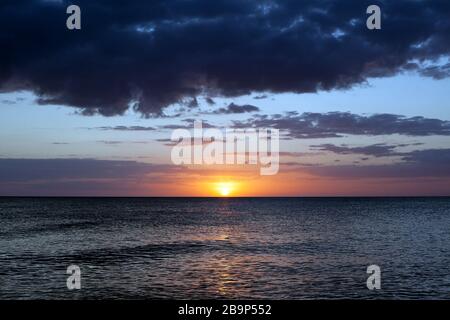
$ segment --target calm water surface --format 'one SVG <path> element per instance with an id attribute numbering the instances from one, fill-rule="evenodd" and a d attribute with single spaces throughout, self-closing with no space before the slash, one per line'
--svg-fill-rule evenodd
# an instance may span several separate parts
<path id="1" fill-rule="evenodd" d="M 326 299 L 345 298 L 432 299 L 450 299 L 450 198 L 359 199 L 353 198 L 323 199 L 283 198 L 273 199 L 229 199 L 111 198 L 107 199 L 57 198 L 0 198 L 0 298 L 7 299 L 102 299 L 106 298 L 139 299 L 181 298 L 185 299 L 212 298 Z M 366 287 L 366 267 L 372 264 L 378 264 L 382 270 L 382 290 L 370 292 Z M 72 264 L 80 265 L 82 273 L 82 291 L 69 291 L 66 287 L 66 268 Z"/>

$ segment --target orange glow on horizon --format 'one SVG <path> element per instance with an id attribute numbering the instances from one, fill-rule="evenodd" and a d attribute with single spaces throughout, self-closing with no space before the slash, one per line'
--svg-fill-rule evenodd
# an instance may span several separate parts
<path id="1" fill-rule="evenodd" d="M 227 168 L 221 167 L 210 169 L 210 167 L 192 167 L 176 171 L 164 176 L 164 181 L 158 181 L 161 177 L 157 175 L 148 177 L 143 184 L 130 186 L 130 196 L 165 196 L 188 197 L 221 197 L 225 198 L 244 197 L 279 197 L 336 196 L 354 196 L 419 195 L 424 193 L 422 184 L 414 184 L 412 179 L 368 178 L 354 178 L 330 177 L 311 174 L 298 169 L 292 170 L 288 167 L 281 170 L 277 175 L 269 176 L 262 176 L 253 168 Z M 442 190 L 447 190 L 450 182 L 433 179 L 429 179 L 425 182 L 430 194 L 436 194 Z"/>
<path id="2" fill-rule="evenodd" d="M 209 165 L 194 165 L 186 167 L 180 167 L 163 176 L 158 174 L 149 175 L 146 180 L 147 184 L 145 190 L 152 196 L 202 197 L 220 197 L 224 198 L 245 197 L 279 197 L 302 196 L 325 196 L 378 194 L 381 190 L 387 190 L 386 186 L 380 187 L 380 183 L 376 183 L 375 179 L 347 179 L 323 177 L 319 175 L 315 175 L 297 168 L 294 169 L 288 166 L 281 166 L 277 175 L 261 175 L 259 167 L 247 165 L 243 166 Z"/>

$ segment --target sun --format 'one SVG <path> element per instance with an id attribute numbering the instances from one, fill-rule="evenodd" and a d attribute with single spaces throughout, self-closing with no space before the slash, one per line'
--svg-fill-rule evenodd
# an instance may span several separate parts
<path id="1" fill-rule="evenodd" d="M 235 188 L 235 186 L 233 182 L 220 182 L 216 184 L 216 189 L 219 194 L 223 197 L 227 197 L 231 195 Z"/>

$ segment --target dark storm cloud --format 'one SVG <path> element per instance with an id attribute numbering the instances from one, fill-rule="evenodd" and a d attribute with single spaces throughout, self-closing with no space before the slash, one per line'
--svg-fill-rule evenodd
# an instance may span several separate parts
<path id="1" fill-rule="evenodd" d="M 448 76 L 448 68 L 444 66 L 429 66 L 424 70 L 412 61 L 423 61 L 435 59 L 450 52 L 450 2 L 446 0 L 422 1 L 398 0 L 309 1 L 287 0 L 256 1 L 226 0 L 173 0 L 155 1 L 79 0 L 75 2 L 82 8 L 82 30 L 69 32 L 65 26 L 67 1 L 22 0 L 2 0 L 0 6 L 0 39 L 2 46 L 0 53 L 0 91 L 31 90 L 39 96 L 39 102 L 43 104 L 62 104 L 81 108 L 82 114 L 100 113 L 104 115 L 123 114 L 130 106 L 146 115 L 160 114 L 162 108 L 174 103 L 181 103 L 198 95 L 231 97 L 252 92 L 313 92 L 319 89 L 349 88 L 371 76 L 389 76 L 404 70 L 415 70 L 425 76 L 440 78 Z M 380 4 L 383 13 L 382 30 L 371 31 L 366 28 L 366 7 L 371 4 Z"/>
<path id="2" fill-rule="evenodd" d="M 450 135 L 450 121 L 420 117 L 412 117 L 408 118 L 404 116 L 391 114 L 378 114 L 366 116 L 343 112 L 317 113 L 307 113 L 299 114 L 296 112 L 289 112 L 285 114 L 267 115 L 257 115 L 245 121 L 233 121 L 233 127 L 238 128 L 256 127 L 263 128 L 276 128 L 282 130 L 286 130 L 291 138 L 324 138 L 341 137 L 344 135 L 383 135 L 398 134 L 411 136 Z"/>
<path id="3" fill-rule="evenodd" d="M 215 114 L 240 114 L 244 113 L 257 112 L 261 110 L 257 107 L 252 105 L 237 105 L 233 103 L 231 103 L 225 108 L 221 108 L 213 112 Z"/>

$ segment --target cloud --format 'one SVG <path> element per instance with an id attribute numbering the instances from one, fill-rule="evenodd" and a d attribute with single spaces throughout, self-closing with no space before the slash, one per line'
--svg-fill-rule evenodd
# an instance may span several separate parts
<path id="1" fill-rule="evenodd" d="M 118 145 L 123 143 L 123 141 L 119 141 L 101 140 L 96 142 L 99 143 L 109 145 Z"/>
<path id="2" fill-rule="evenodd" d="M 159 126 L 158 128 L 163 129 L 173 130 L 180 129 L 185 129 L 187 130 L 194 129 L 194 122 L 198 119 L 187 118 L 189 119 L 184 119 L 181 121 L 187 124 L 171 124 Z M 202 128 L 206 129 L 209 128 L 216 128 L 216 126 L 211 124 L 206 121 L 202 121 Z"/>
<path id="3" fill-rule="evenodd" d="M 149 142 L 145 141 L 124 141 L 106 140 L 98 140 L 97 143 L 108 145 L 112 145 L 129 144 L 146 144 Z"/>
<path id="4" fill-rule="evenodd" d="M 416 178 L 421 177 L 444 178 L 450 178 L 450 149 L 429 149 L 427 150 L 418 150 L 405 154 L 403 158 L 404 161 L 390 164 L 380 165 L 347 165 L 321 166 L 311 167 L 303 170 L 313 175 L 331 178 L 346 179 L 379 178 Z"/>
<path id="5" fill-rule="evenodd" d="M 9 159 L 1 158 L 0 163 L 0 195 L 23 196 L 78 196 L 129 196 L 162 194 L 172 194 L 174 188 L 181 185 L 189 189 L 206 178 L 221 177 L 225 174 L 242 179 L 254 179 L 254 172 L 239 166 L 232 166 L 207 169 L 202 167 L 192 168 L 163 164 L 151 164 L 134 161 L 83 159 Z M 413 151 L 404 155 L 403 161 L 384 165 L 322 165 L 313 162 L 305 163 L 282 163 L 280 173 L 282 179 L 290 179 L 302 181 L 312 178 L 311 182 L 318 181 L 325 191 L 331 185 L 340 188 L 336 182 L 345 185 L 346 181 L 361 180 L 362 184 L 355 184 L 355 189 L 375 180 L 382 184 L 387 179 L 398 181 L 400 185 L 382 185 L 379 190 L 391 190 L 396 193 L 402 193 L 407 186 L 417 187 L 417 194 L 427 194 L 431 189 L 436 194 L 445 194 L 450 186 L 450 149 L 430 149 Z M 363 193 L 368 192 L 370 189 L 358 189 Z M 338 195 L 341 190 L 329 191 Z"/>
<path id="6" fill-rule="evenodd" d="M 214 111 L 213 114 L 240 114 L 244 113 L 257 112 L 261 110 L 257 107 L 252 105 L 237 105 L 233 103 L 231 103 L 225 108 L 221 108 L 219 109 Z"/>
<path id="7" fill-rule="evenodd" d="M 422 145 L 422 143 L 407 144 L 391 145 L 380 143 L 366 146 L 358 147 L 351 147 L 344 145 L 338 146 L 331 144 L 312 145 L 311 148 L 315 150 L 332 152 L 338 154 L 344 155 L 353 154 L 359 154 L 377 157 L 391 156 L 395 156 L 404 155 L 404 153 L 400 153 L 395 151 L 396 148 L 401 147 Z M 361 160 L 366 160 L 369 158 L 361 158 Z"/>
<path id="8" fill-rule="evenodd" d="M 215 105 L 215 101 L 210 97 L 206 97 L 205 100 L 207 103 L 207 104 L 211 106 L 211 105 Z"/>
<path id="9" fill-rule="evenodd" d="M 450 76 L 450 62 L 446 64 L 441 66 L 432 66 L 424 68 L 420 70 L 420 74 L 424 76 L 431 77 L 437 80 L 440 80 L 446 78 Z"/>
<path id="10" fill-rule="evenodd" d="M 244 121 L 233 121 L 233 127 L 238 128 L 258 127 L 259 128 L 275 128 L 287 131 L 290 138 L 326 138 L 341 137 L 345 135 L 365 135 L 369 136 L 378 135 L 386 135 L 397 134 L 411 136 L 450 135 L 450 121 L 426 118 L 418 116 L 409 118 L 404 116 L 392 114 L 359 115 L 346 112 L 312 113 L 307 113 L 299 114 L 296 112 L 289 112 L 282 115 L 278 114 L 274 115 L 257 115 Z"/>
<path id="11" fill-rule="evenodd" d="M 6 100 L 1 100 L 1 103 L 7 105 L 14 105 L 18 102 L 17 101 L 5 99 Z"/>
<path id="12" fill-rule="evenodd" d="M 156 139 L 156 141 L 161 142 L 166 146 L 172 147 L 177 145 L 179 146 L 183 146 L 206 145 L 215 142 L 220 140 L 217 140 L 205 138 L 201 139 L 192 137 L 190 138 L 185 137 L 184 139 L 179 139 L 181 140 L 176 141 L 169 139 Z"/>
<path id="13" fill-rule="evenodd" d="M 260 100 L 265 99 L 269 96 L 265 95 L 257 95 L 259 96 L 256 96 L 252 99 Z"/>
<path id="14" fill-rule="evenodd" d="M 2 184 L 17 182 L 44 181 L 54 180 L 81 179 L 123 179 L 133 177 L 138 177 L 155 171 L 166 170 L 173 166 L 165 165 L 158 165 L 142 163 L 131 161 L 117 161 L 89 159 L 0 159 L 0 180 Z"/>
<path id="15" fill-rule="evenodd" d="M 147 195 L 157 193 L 159 189 L 155 186 L 163 184 L 176 175 L 177 171 L 184 168 L 171 165 L 141 163 L 135 161 L 83 159 L 0 159 L 0 195 L 5 196 L 128 196 Z"/>
<path id="16" fill-rule="evenodd" d="M 194 98 L 190 100 L 187 104 L 187 107 L 190 108 L 190 109 L 199 107 L 199 105 L 198 101 L 196 97 L 194 97 Z"/>
<path id="17" fill-rule="evenodd" d="M 99 127 L 94 129 L 106 130 L 125 131 L 152 131 L 156 130 L 156 129 L 152 127 L 136 126 L 113 126 L 115 127 L 107 126 L 102 126 L 104 127 Z"/>
<path id="18" fill-rule="evenodd" d="M 214 0 L 196 0 L 188 1 L 172 0 L 123 2 L 119 0 L 77 0 L 82 12 L 82 30 L 70 31 L 65 27 L 67 1 L 19 1 L 3 0 L 0 5 L 1 50 L 0 93 L 31 89 L 37 96 L 40 104 L 61 104 L 79 108 L 85 116 L 97 113 L 108 116 L 122 114 L 130 107 L 145 115 L 160 114 L 164 107 L 201 95 L 211 97 L 219 96 L 232 97 L 253 92 L 279 93 L 286 92 L 304 93 L 320 90 L 344 89 L 363 82 L 369 77 L 391 76 L 408 68 L 421 74 L 439 79 L 448 76 L 448 66 L 429 65 L 424 69 L 419 65 L 412 66 L 411 61 L 433 61 L 450 53 L 450 26 L 448 22 L 450 1 L 377 0 L 383 12 L 382 30 L 371 31 L 366 28 L 366 8 L 374 2 L 367 0 L 337 1 L 310 1 L 276 0 L 268 1 Z"/>
<path id="19" fill-rule="evenodd" d="M 429 149 L 427 150 L 419 150 L 413 151 L 407 154 L 404 158 L 405 161 L 416 163 L 426 163 L 438 166 L 438 167 L 442 166 L 446 166 L 450 173 L 450 149 Z"/>

